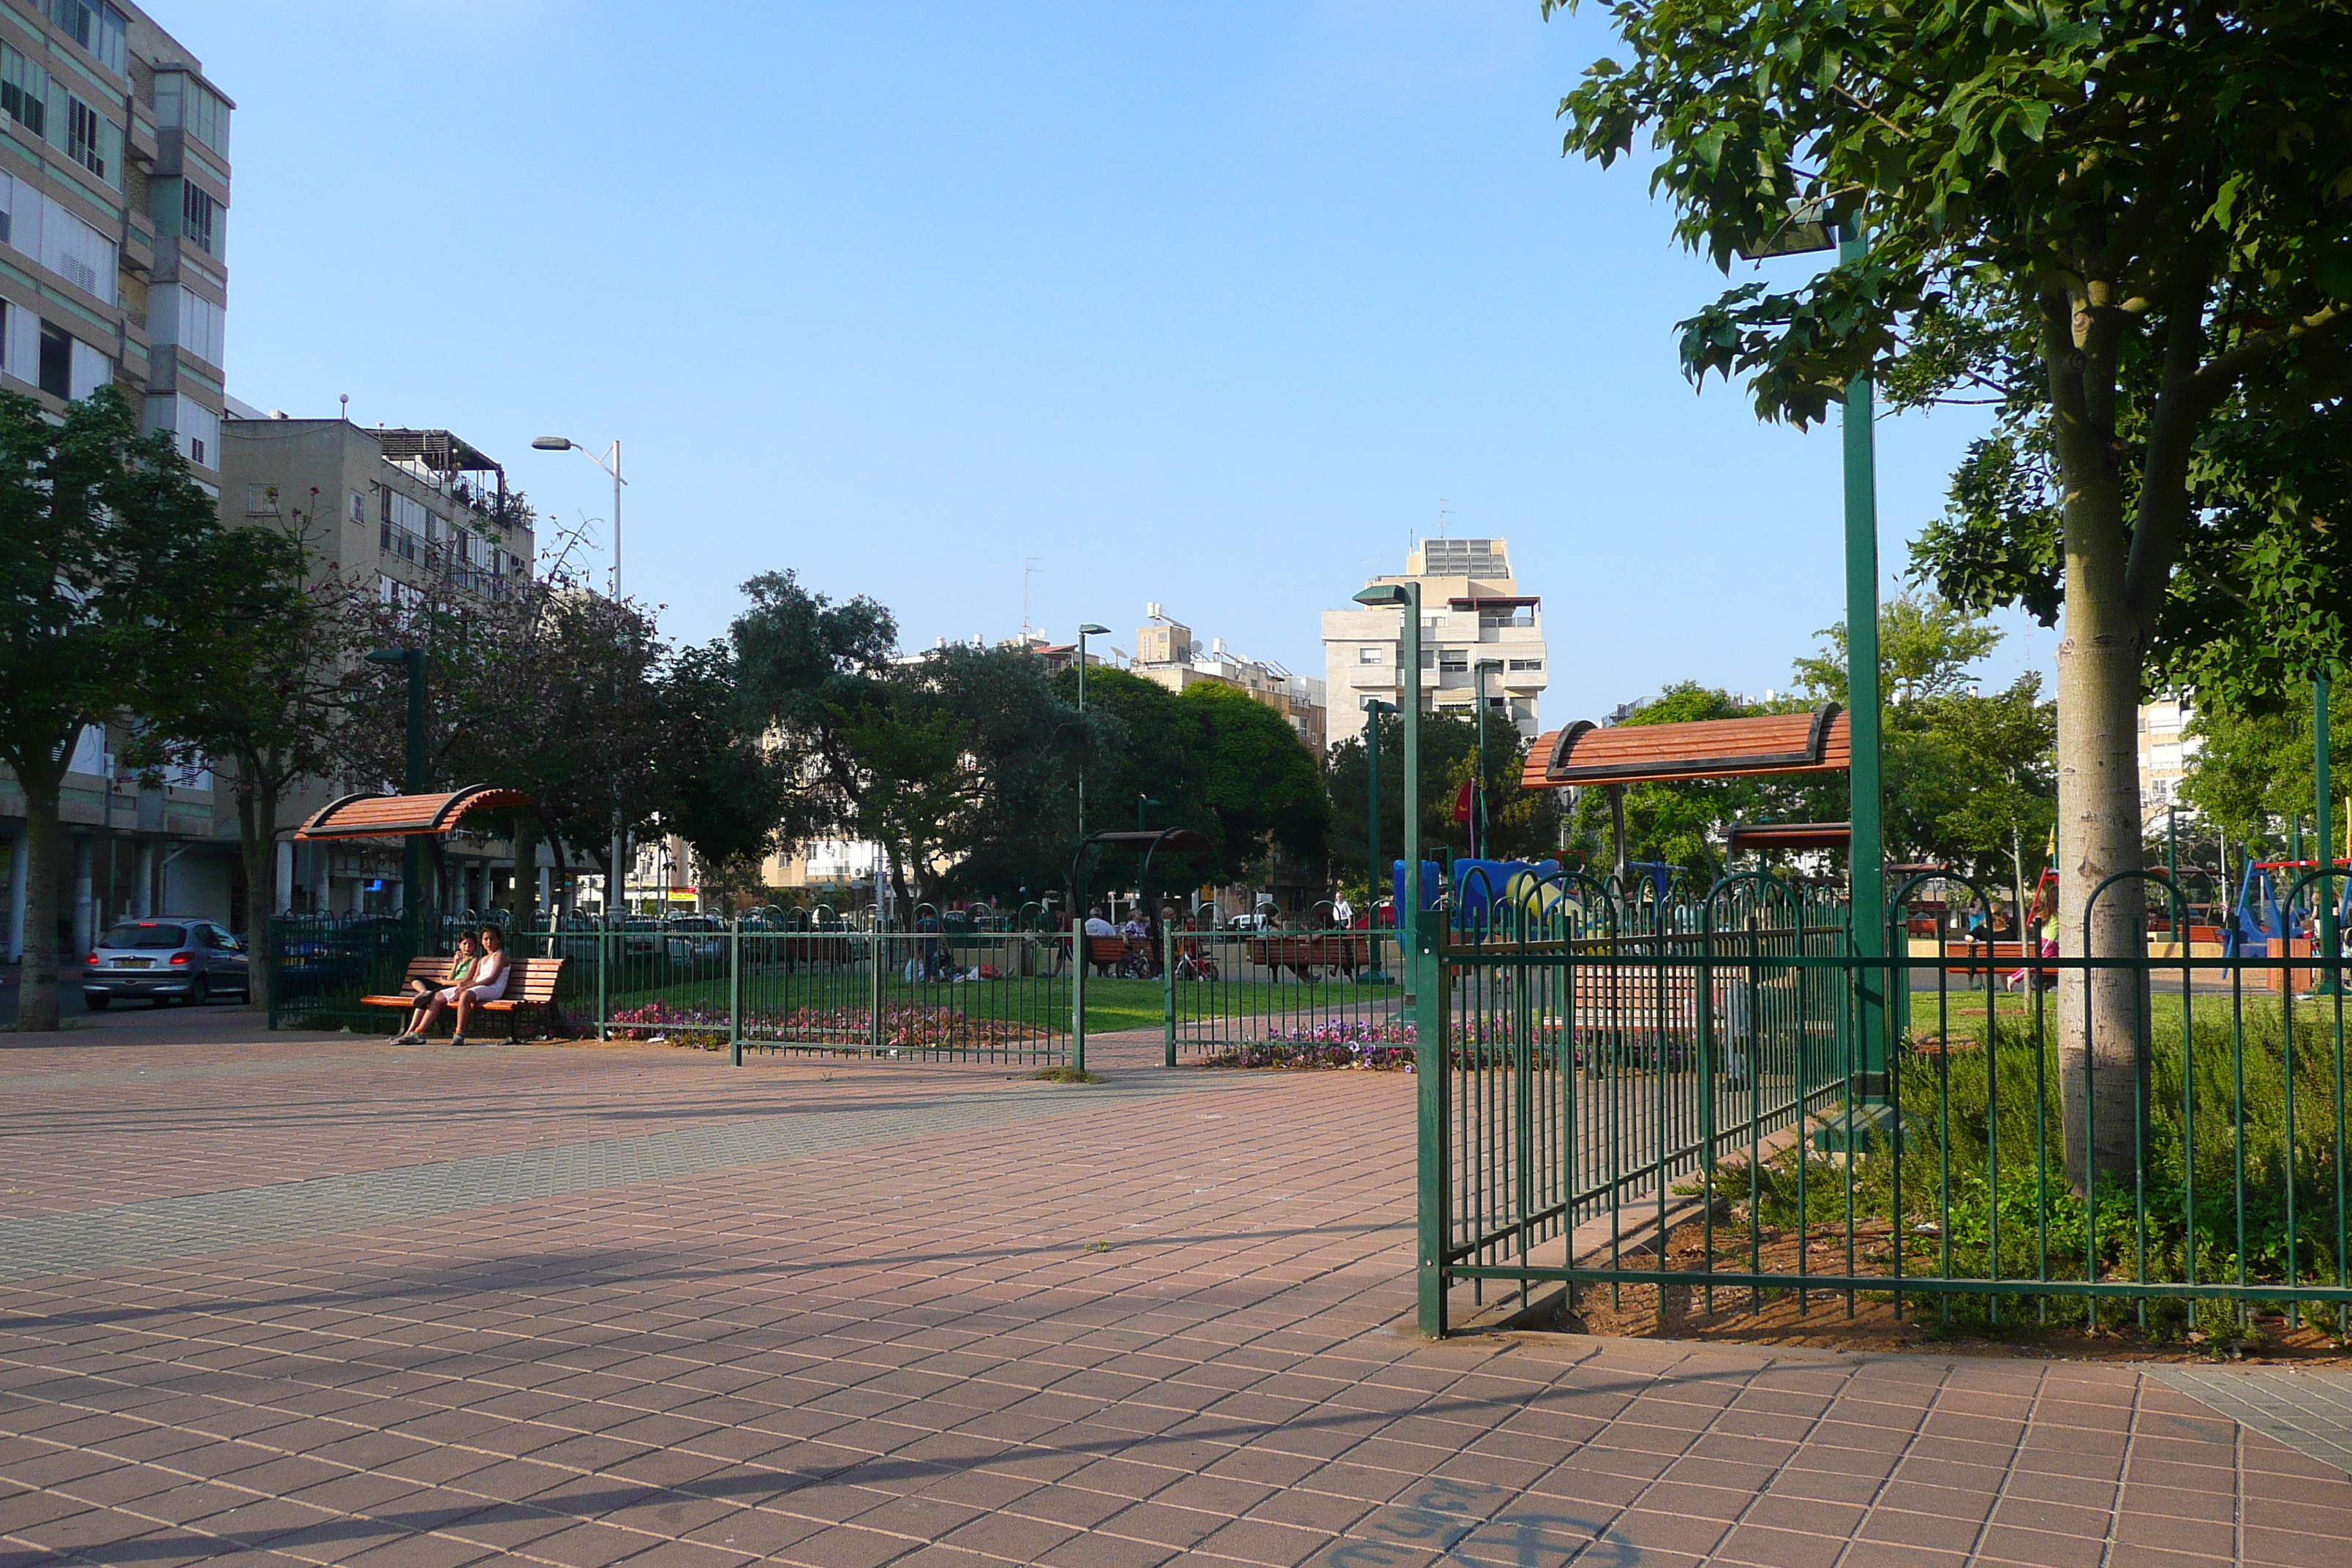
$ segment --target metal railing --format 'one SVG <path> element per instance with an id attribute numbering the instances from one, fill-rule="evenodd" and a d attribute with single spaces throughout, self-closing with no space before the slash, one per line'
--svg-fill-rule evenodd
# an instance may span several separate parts
<path id="1" fill-rule="evenodd" d="M 1197 931 L 1169 929 L 1158 969 L 1166 987 L 1166 1064 L 1187 1058 L 1251 1066 L 1384 1066 L 1410 1058 L 1415 1031 L 1405 1011 L 1395 932 L 1383 930 L 1247 931 L 1226 929 Z"/>
<path id="2" fill-rule="evenodd" d="M 1789 1298 L 1798 1310 L 1881 1302 L 1981 1327 L 2135 1323 L 2162 1332 L 2232 1332 L 2256 1311 L 2352 1325 L 2352 1265 L 2348 1265 L 2345 1003 L 2326 957 L 2048 956 L 1937 939 L 1907 943 L 1893 921 L 1887 957 L 1858 958 L 1835 910 L 1751 879 L 1693 907 L 1623 908 L 1604 889 L 1566 889 L 1554 911 L 1465 933 L 1428 916 L 1415 932 L 1420 1068 L 1422 1326 L 1434 1334 L 1493 1285 L 1593 1287 L 1690 1296 L 1711 1312 L 1726 1291 L 1751 1310 Z M 2120 995 L 2125 1027 L 2083 1052 L 2062 1051 L 2050 976 L 2072 969 Z M 1862 1009 L 1873 994 L 1887 999 L 1884 1060 L 1870 1060 Z"/>

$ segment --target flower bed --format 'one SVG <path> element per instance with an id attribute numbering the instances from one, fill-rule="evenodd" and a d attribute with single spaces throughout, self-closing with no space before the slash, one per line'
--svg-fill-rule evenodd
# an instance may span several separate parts
<path id="1" fill-rule="evenodd" d="M 1413 1070 L 1415 1029 L 1412 1023 L 1376 1023 L 1360 1020 L 1345 1020 L 1269 1034 L 1265 1039 L 1242 1043 L 1204 1060 L 1203 1067 L 1264 1069 L 1356 1069 L 1410 1072 Z"/>
<path id="2" fill-rule="evenodd" d="M 884 1008 L 881 1046 L 894 1049 L 954 1049 L 1032 1043 L 1050 1037 L 1047 1031 L 1013 1020 L 971 1016 L 958 1009 L 900 1005 Z M 870 1009 L 801 1007 L 786 1013 L 746 1013 L 740 1016 L 741 1037 L 748 1041 L 777 1041 L 857 1047 L 874 1044 Z M 615 1037 L 659 1042 L 695 1048 L 721 1049 L 728 1041 L 728 1016 L 718 1009 L 680 1008 L 658 1001 L 644 1006 L 619 1010 L 612 1019 Z"/>

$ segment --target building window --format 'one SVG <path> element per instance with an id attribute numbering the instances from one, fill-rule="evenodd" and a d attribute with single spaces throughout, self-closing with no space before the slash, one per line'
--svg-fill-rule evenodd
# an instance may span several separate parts
<path id="1" fill-rule="evenodd" d="M 1466 649 L 1444 648 L 1440 651 L 1438 668 L 1443 673 L 1468 673 L 1468 653 Z"/>
<path id="2" fill-rule="evenodd" d="M 158 345 L 172 344 L 213 366 L 225 365 L 225 309 L 182 286 L 159 286 L 151 295 L 149 322 L 151 342 Z"/>
<path id="3" fill-rule="evenodd" d="M 47 70 L 13 47 L 0 43 L 0 108 L 37 136 L 46 140 L 47 110 L 49 83 Z"/>
<path id="4" fill-rule="evenodd" d="M 1543 659 L 1509 659 L 1507 668 L 1511 671 L 1540 671 L 1543 668 Z"/>
<path id="5" fill-rule="evenodd" d="M 62 399 L 71 397 L 71 337 L 61 329 L 44 321 L 39 341 L 37 384 L 41 390 Z"/>
<path id="6" fill-rule="evenodd" d="M 121 155 L 121 131 L 92 107 L 78 98 L 68 95 L 68 155 L 110 184 L 119 184 Z"/>
<path id="7" fill-rule="evenodd" d="M 224 159 L 229 156 L 230 104 L 185 71 L 165 70 L 155 75 L 154 100 L 159 126 L 168 129 L 181 129 Z"/>
<path id="8" fill-rule="evenodd" d="M 277 513 L 279 510 L 278 487 L 272 485 L 249 485 L 246 510 L 250 514 Z"/>
<path id="9" fill-rule="evenodd" d="M 1362 665 L 1379 665 L 1386 662 L 1386 649 L 1379 646 L 1365 646 L 1359 648 L 1359 662 Z"/>
<path id="10" fill-rule="evenodd" d="M 191 182 L 182 181 L 182 221 L 181 234 L 208 254 L 218 255 L 215 246 L 216 221 L 218 204 L 211 195 Z"/>
<path id="11" fill-rule="evenodd" d="M 366 521 L 365 496 L 362 491 L 353 490 L 349 493 L 351 521 L 355 523 L 364 524 Z"/>
<path id="12" fill-rule="evenodd" d="M 45 8 L 53 21 L 76 43 L 117 74 L 127 74 L 127 19 L 121 11 L 101 0 L 46 0 Z"/>

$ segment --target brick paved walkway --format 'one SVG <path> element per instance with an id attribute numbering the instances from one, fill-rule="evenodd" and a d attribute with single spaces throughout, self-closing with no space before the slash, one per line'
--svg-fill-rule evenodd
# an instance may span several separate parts
<path id="1" fill-rule="evenodd" d="M 348 1037 L 262 1037 L 215 1018 L 189 1032 L 83 1033 L 0 1051 L 0 1561 L 153 1565 L 211 1560 L 446 1567 L 492 1557 L 554 1564 L 980 1564 L 1658 1565 L 1902 1568 L 1982 1563 L 2352 1565 L 2352 1478 L 2263 1434 L 2282 1399 L 2250 1384 L 2190 1388 L 2116 1365 L 1759 1352 L 1527 1336 L 1426 1346 L 1409 1335 L 1411 1079 L 1394 1076 L 1162 1073 L 1154 1040 L 1097 1042 L 1106 1087 L 1039 1086 L 1001 1068 L 720 1059 L 646 1047 L 395 1050 Z M 2284 1404 L 2321 1427 L 2333 1396 Z"/>

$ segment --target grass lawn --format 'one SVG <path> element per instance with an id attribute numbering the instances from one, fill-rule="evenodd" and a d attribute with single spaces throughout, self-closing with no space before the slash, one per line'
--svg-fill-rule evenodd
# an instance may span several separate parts
<path id="1" fill-rule="evenodd" d="M 1402 994 L 1395 985 L 1359 985 L 1349 981 L 1301 983 L 1293 978 L 1280 984 L 1245 981 L 1205 984 L 1180 982 L 1176 990 L 1179 1025 L 1291 1012 L 1339 1016 L 1392 1013 Z M 1067 977 L 1016 977 L 1000 981 L 917 984 L 886 973 L 882 989 L 884 1009 L 912 1006 L 957 1009 L 975 1018 L 1018 1022 L 1046 1029 L 1066 1028 L 1071 1005 Z M 871 1000 L 870 981 L 857 973 L 813 973 L 752 969 L 743 978 L 742 1005 L 746 1012 L 765 1016 L 812 1009 L 865 1011 Z M 1087 988 L 1088 1033 L 1157 1028 L 1163 1024 L 1165 1002 L 1162 982 L 1148 979 L 1089 978 Z M 615 1016 L 661 1004 L 672 1009 L 725 1015 L 730 998 L 726 979 L 715 974 L 623 990 L 610 999 Z M 583 1012 L 594 1010 L 593 968 L 573 1001 Z"/>

